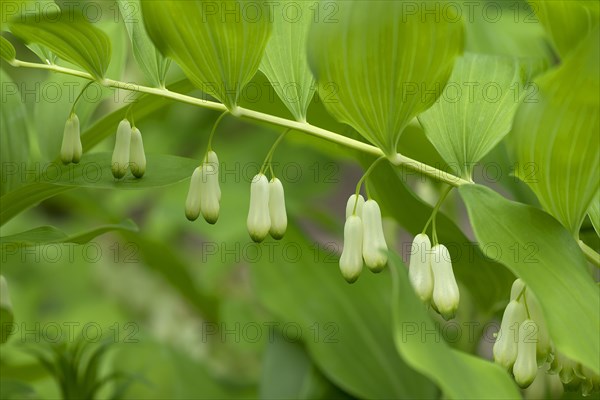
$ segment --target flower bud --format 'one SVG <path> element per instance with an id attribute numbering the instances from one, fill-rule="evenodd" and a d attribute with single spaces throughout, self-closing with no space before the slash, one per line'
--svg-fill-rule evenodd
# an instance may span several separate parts
<path id="1" fill-rule="evenodd" d="M 423 302 L 429 303 L 433 293 L 434 284 L 430 258 L 431 244 L 427 234 L 417 234 L 412 242 L 411 253 L 408 276 L 409 274 L 409 279 L 417 295 Z"/>
<path id="2" fill-rule="evenodd" d="M 132 132 L 130 123 L 126 118 L 119 123 L 116 136 L 116 140 L 112 158 L 112 165 L 111 167 L 113 176 L 117 179 L 123 178 L 126 175 L 129 164 L 131 137 Z"/>
<path id="3" fill-rule="evenodd" d="M 511 290 L 510 300 L 516 300 L 517 298 L 522 292 L 525 287 L 525 282 L 521 279 L 519 278 L 514 281 L 512 285 Z"/>
<path id="4" fill-rule="evenodd" d="M 215 224 L 218 220 L 220 208 L 220 192 L 218 180 L 218 176 L 216 174 L 216 164 L 205 163 L 201 166 L 202 180 L 200 193 L 201 199 L 201 211 L 204 218 L 209 224 Z"/>
<path id="5" fill-rule="evenodd" d="M 215 194 L 216 192 L 219 203 L 221 199 L 221 191 L 219 182 L 219 160 L 216 153 L 212 150 L 208 152 L 208 161 L 207 159 L 209 165 L 213 166 L 212 172 L 213 172 L 214 179 L 211 180 L 214 186 Z"/>
<path id="6" fill-rule="evenodd" d="M 269 232 L 271 224 L 269 212 L 269 183 L 267 177 L 263 174 L 257 174 L 253 179 L 251 184 L 250 203 L 247 221 L 247 228 L 252 240 L 258 243 L 264 240 Z"/>
<path id="7" fill-rule="evenodd" d="M 80 134 L 80 123 L 78 118 L 76 114 L 73 114 L 72 118 L 73 126 L 73 133 L 72 137 L 73 143 L 73 153 L 72 162 L 78 164 L 82 156 L 82 146 Z"/>
<path id="8" fill-rule="evenodd" d="M 284 236 L 287 228 L 287 219 L 285 202 L 284 189 L 281 182 L 278 178 L 273 178 L 269 183 L 269 210 L 271 225 L 269 233 L 274 239 L 279 240 Z"/>
<path id="9" fill-rule="evenodd" d="M 367 200 L 363 206 L 362 212 L 363 232 L 363 256 L 366 266 L 373 272 L 379 272 L 385 267 L 388 258 L 387 251 L 387 246 L 384 235 L 382 220 L 380 209 L 376 201 L 372 200 Z"/>
<path id="10" fill-rule="evenodd" d="M 137 127 L 133 127 L 131 134 L 130 157 L 129 161 L 131 169 L 132 174 L 137 178 L 141 178 L 144 174 L 146 169 L 146 158 L 144 150 L 142 137 L 141 133 Z"/>
<path id="11" fill-rule="evenodd" d="M 526 309 L 522 302 L 515 300 L 511 300 L 505 310 L 502 319 L 500 329 L 493 347 L 493 354 L 495 362 L 508 370 L 513 366 L 516 361 L 519 335 L 519 326 L 526 318 Z"/>
<path id="12" fill-rule="evenodd" d="M 458 287 L 453 273 L 449 250 L 443 245 L 440 244 L 433 247 L 431 253 L 431 267 L 434 279 L 433 301 L 439 313 L 447 320 L 453 318 L 458 307 L 460 297 Z"/>
<path id="13" fill-rule="evenodd" d="M 363 264 L 362 248 L 363 240 L 363 224 L 361 218 L 355 215 L 351 215 L 345 222 L 344 233 L 344 239 L 343 250 L 340 259 L 340 268 L 342 275 L 347 282 L 352 283 L 357 280 L 362 270 Z"/>
<path id="14" fill-rule="evenodd" d="M 346 211 L 346 220 L 350 215 L 355 215 L 362 218 L 362 212 L 365 201 L 362 195 L 353 194 L 349 198 L 347 202 Z M 354 208 L 356 203 L 356 209 Z M 358 201 L 357 199 L 358 196 Z"/>
<path id="15" fill-rule="evenodd" d="M 528 288 L 525 293 L 525 298 L 531 318 L 538 326 L 536 351 L 538 366 L 544 364 L 547 360 L 552 348 L 551 340 L 544 315 L 541 306 L 534 293 Z"/>
<path id="16" fill-rule="evenodd" d="M 60 154 L 61 161 L 65 164 L 69 164 L 73 161 L 75 148 L 74 147 L 75 141 L 76 143 L 75 137 L 76 131 L 75 133 L 74 119 L 70 117 L 66 121 L 64 129 Z"/>
<path id="17" fill-rule="evenodd" d="M 191 178 L 188 193 L 186 200 L 185 209 L 185 213 L 188 220 L 193 221 L 197 219 L 200 213 L 201 203 L 202 178 L 202 172 L 201 167 L 197 167 L 194 171 Z"/>
<path id="18" fill-rule="evenodd" d="M 515 380 L 520 387 L 525 388 L 531 384 L 535 378 L 537 373 L 536 348 L 538 327 L 534 321 L 530 319 L 526 319 L 519 327 L 519 338 L 517 348 L 517 357 L 513 366 L 513 373 Z"/>

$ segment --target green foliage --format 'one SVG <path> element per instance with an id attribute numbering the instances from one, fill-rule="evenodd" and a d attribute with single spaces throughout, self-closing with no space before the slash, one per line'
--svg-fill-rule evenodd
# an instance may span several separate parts
<path id="1" fill-rule="evenodd" d="M 271 29 L 268 11 L 261 1 L 254 4 L 260 6 L 256 19 L 252 21 L 248 15 L 240 16 L 241 10 L 244 6 L 244 2 L 239 0 L 215 1 L 193 0 L 195 1 L 145 1 L 141 3 L 146 29 L 150 37 L 158 49 L 166 56 L 173 58 L 184 71 L 189 79 L 201 90 L 217 98 L 231 110 L 236 108 L 242 90 L 258 70 Z M 226 10 L 239 10 L 233 16 L 227 17 Z"/>
<path id="2" fill-rule="evenodd" d="M 600 186 L 600 154 L 598 150 L 598 133 L 600 129 L 600 117 L 597 111 L 600 107 L 600 63 L 599 59 L 600 39 L 600 32 L 597 28 L 561 65 L 535 80 L 535 84 L 539 87 L 539 93 L 533 101 L 522 103 L 515 117 L 513 133 L 510 140 L 517 163 L 516 175 L 532 188 L 544 208 L 555 217 L 576 237 L 592 200 Z"/>
<path id="3" fill-rule="evenodd" d="M 120 12 L 125 24 L 129 38 L 131 42 L 134 56 L 138 64 L 144 73 L 146 77 L 154 86 L 164 88 L 166 77 L 171 61 L 163 56 L 154 46 L 145 30 L 143 23 L 143 17 L 140 11 L 141 7 L 140 0 L 119 0 L 118 3 Z"/>
<path id="4" fill-rule="evenodd" d="M 514 114 L 519 104 L 520 99 L 524 94 L 525 73 L 513 58 L 468 53 L 457 60 L 448 84 L 435 105 L 418 117 L 423 127 L 426 135 L 455 173 L 466 179 L 471 179 L 473 167 L 510 131 Z"/>
<path id="5" fill-rule="evenodd" d="M 11 61 L 15 59 L 16 53 L 15 49 L 11 43 L 5 38 L 2 36 L 0 36 L 0 57 L 6 61 L 10 62 Z"/>
<path id="6" fill-rule="evenodd" d="M 546 30 L 551 41 L 561 58 L 566 58 L 585 38 L 589 34 L 600 24 L 600 5 L 596 1 L 574 0 L 558 0 L 554 1 L 528 0 L 540 21 Z"/>
<path id="7" fill-rule="evenodd" d="M 102 80 L 109 64 L 111 56 L 111 42 L 105 33 L 77 14 L 69 13 L 42 13 L 40 14 L 28 14 L 15 19 L 9 23 L 11 32 L 28 43 L 36 43 L 48 48 L 55 54 L 66 61 L 76 64 L 88 72 L 97 80 Z"/>
<path id="8" fill-rule="evenodd" d="M 458 189 L 466 204 L 470 219 L 480 247 L 496 258 L 527 284 L 539 300 L 546 320 L 551 337 L 558 351 L 590 368 L 597 373 L 600 372 L 600 340 L 597 333 L 600 329 L 600 317 L 596 308 L 600 301 L 600 294 L 596 285 L 588 272 L 585 259 L 575 240 L 555 219 L 537 208 L 507 200 L 490 189 L 479 185 L 466 185 Z"/>
<path id="9" fill-rule="evenodd" d="M 282 9 L 276 8 L 274 15 L 273 31 L 266 48 L 260 69 L 267 77 L 280 98 L 293 115 L 297 121 L 305 121 L 308 108 L 316 88 L 316 84 L 308 65 L 306 50 L 308 39 L 308 32 L 312 22 L 311 8 L 315 5 L 308 2 L 296 2 L 287 0 L 281 3 Z M 296 18 L 290 19 L 282 10 L 289 5 L 296 7 L 298 14 Z"/>
<path id="10" fill-rule="evenodd" d="M 400 135 L 408 123 L 417 115 L 429 108 L 440 94 L 450 75 L 455 59 L 463 50 L 463 26 L 461 20 L 450 17 L 441 19 L 423 17 L 424 10 L 420 8 L 414 13 L 407 13 L 405 1 L 382 1 L 354 2 L 338 1 L 332 3 L 338 11 L 332 20 L 322 20 L 311 29 L 309 40 L 309 61 L 319 85 L 319 94 L 328 111 L 337 119 L 352 126 L 365 138 L 380 148 L 389 156 L 395 153 Z"/>

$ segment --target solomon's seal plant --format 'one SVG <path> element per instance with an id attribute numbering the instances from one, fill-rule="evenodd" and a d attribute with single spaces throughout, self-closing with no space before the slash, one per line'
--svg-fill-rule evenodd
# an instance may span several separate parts
<path id="1" fill-rule="evenodd" d="M 564 390 L 595 396 L 600 388 L 600 292 L 598 288 L 600 237 L 600 7 L 593 1 L 414 2 L 407 0 L 256 1 L 226 0 L 121 0 L 72 6 L 64 2 L 29 2 L 3 8 L 1 37 L 2 120 L 0 136 L 0 240 L 3 274 L 14 288 L 9 302 L 4 278 L 0 278 L 2 323 L 18 320 L 12 313 L 41 299 L 53 307 L 31 307 L 31 319 L 70 320 L 69 304 L 92 305 L 102 321 L 117 310 L 120 318 L 144 319 L 144 341 L 156 341 L 148 359 L 116 356 L 115 365 L 136 361 L 152 370 L 170 389 L 151 396 L 313 398 L 559 398 Z M 75 356 L 68 345 L 55 354 L 65 362 L 52 369 L 67 392 L 94 398 L 101 383 L 94 369 L 80 387 L 80 373 L 92 362 Z M 2 392 L 8 398 L 29 398 L 43 371 L 0 353 Z M 26 257 L 31 251 L 54 246 L 106 244 L 109 237 L 113 245 L 88 269 L 89 253 L 42 268 Z M 276 332 L 261 332 L 251 349 L 205 336 L 227 334 L 237 322 L 272 321 Z M 61 85 L 78 89 L 54 102 L 44 89 Z M 3 348 L 17 342 L 18 331 L 2 329 Z M 300 331 L 296 341 L 276 340 L 292 325 Z M 104 12 L 96 21 L 85 10 L 94 5 Z M 25 385 L 4 385 L 29 372 Z M 53 224 L 82 228 L 80 233 L 67 233 Z M 117 392 L 128 399 L 145 397 L 125 389 Z M 136 268 L 110 268 L 135 258 Z M 497 321 L 500 326 L 492 340 L 486 328 Z M 497 8 L 498 21 L 489 21 L 489 8 Z M 39 386 L 40 398 L 57 397 Z M 162 361 L 168 346 L 178 355 Z M 29 284 L 43 293 L 30 299 Z M 202 216 L 209 225 L 186 223 Z M 135 251 L 124 255 L 122 239 Z M 352 162 L 363 168 L 355 178 Z M 62 369 L 78 372 L 66 379 Z M 81 287 L 97 290 L 59 290 Z"/>

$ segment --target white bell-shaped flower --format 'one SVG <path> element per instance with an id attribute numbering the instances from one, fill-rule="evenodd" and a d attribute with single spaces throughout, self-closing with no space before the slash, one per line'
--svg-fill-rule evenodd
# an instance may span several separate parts
<path id="1" fill-rule="evenodd" d="M 202 183 L 200 192 L 201 200 L 201 211 L 204 218 L 209 224 L 215 224 L 218 220 L 220 208 L 220 191 L 218 179 L 216 172 L 217 167 L 213 164 L 204 162 L 201 167 Z"/>
<path id="2" fill-rule="evenodd" d="M 525 282 L 521 279 L 519 278 L 514 281 L 512 285 L 511 290 L 510 300 L 514 300 L 517 299 L 525 287 Z"/>
<path id="3" fill-rule="evenodd" d="M 494 361 L 503 367 L 508 370 L 513 366 L 517 357 L 517 353 L 519 334 L 519 326 L 526 318 L 526 310 L 524 305 L 521 301 L 511 300 L 505 309 L 501 323 L 500 329 L 497 335 L 493 348 Z"/>
<path id="4" fill-rule="evenodd" d="M 515 380 L 520 387 L 525 388 L 529 386 L 532 383 L 536 376 L 537 372 L 536 349 L 538 328 L 536 323 L 532 319 L 527 319 L 519 325 L 519 337 L 517 349 L 517 356 L 513 368 L 513 373 Z"/>
<path id="5" fill-rule="evenodd" d="M 350 217 L 351 215 L 355 215 L 362 218 L 362 212 L 365 201 L 362 195 L 353 194 L 349 198 L 347 202 L 346 209 L 346 219 Z"/>
<path id="6" fill-rule="evenodd" d="M 123 119 L 118 125 L 115 145 L 112 157 L 112 163 L 111 168 L 113 176 L 117 179 L 123 178 L 126 174 L 129 166 L 130 148 L 132 131 L 130 123 L 127 119 Z"/>
<path id="7" fill-rule="evenodd" d="M 417 234 L 412 243 L 411 250 L 411 254 L 408 273 L 410 281 L 418 297 L 425 303 L 429 303 L 432 297 L 434 285 L 433 274 L 432 274 L 430 257 L 431 245 L 429 238 L 426 234 Z"/>
<path id="8" fill-rule="evenodd" d="M 434 279 L 434 287 L 432 299 L 439 313 L 447 320 L 453 318 L 458 307 L 460 298 L 459 290 L 453 272 L 450 254 L 447 248 L 441 244 L 432 247 L 431 254 L 431 267 Z"/>
<path id="9" fill-rule="evenodd" d="M 361 218 L 355 215 L 351 215 L 345 222 L 344 231 L 344 243 L 339 265 L 342 275 L 347 282 L 352 283 L 357 280 L 362 270 L 363 264 L 363 257 L 362 253 L 363 243 L 363 224 Z"/>
<path id="10" fill-rule="evenodd" d="M 373 272 L 380 272 L 385 266 L 388 260 L 387 249 L 387 245 L 385 239 L 380 208 L 376 201 L 372 200 L 367 200 L 362 208 L 363 238 L 363 258 L 368 268 Z"/>
<path id="11" fill-rule="evenodd" d="M 281 239 L 285 234 L 287 227 L 287 216 L 286 211 L 284 189 L 281 181 L 277 178 L 273 178 L 269 183 L 269 211 L 271 224 L 269 232 L 272 237 L 277 240 Z"/>
<path id="12" fill-rule="evenodd" d="M 191 178 L 185 206 L 185 214 L 188 220 L 193 221 L 197 219 L 200 213 L 201 209 L 201 202 L 202 180 L 203 179 L 201 167 L 196 167 L 194 171 Z"/>
<path id="13" fill-rule="evenodd" d="M 249 211 L 247 221 L 247 228 L 252 240 L 258 243 L 263 241 L 269 232 L 271 224 L 269 210 L 269 183 L 267 177 L 263 174 L 258 174 L 252 179 L 251 187 Z"/>
<path id="14" fill-rule="evenodd" d="M 213 189 L 217 195 L 218 200 L 220 203 L 221 197 L 220 181 L 219 174 L 219 160 L 217 154 L 212 150 L 208 152 L 207 163 L 213 167 L 211 170 L 212 174 L 210 174 L 214 177 L 211 181 L 213 186 Z"/>
<path id="15" fill-rule="evenodd" d="M 540 304 L 534 293 L 528 288 L 525 293 L 526 300 L 531 319 L 536 323 L 538 328 L 537 339 L 536 352 L 538 365 L 542 365 L 547 361 L 548 357 L 552 350 L 552 344 L 546 321 Z"/>
<path id="16" fill-rule="evenodd" d="M 137 127 L 133 127 L 131 133 L 130 156 L 129 163 L 132 174 L 137 178 L 141 178 L 144 174 L 146 169 L 146 158 L 143 143 L 142 137 L 141 133 Z"/>
<path id="17" fill-rule="evenodd" d="M 80 136 L 80 126 L 78 117 L 73 113 L 66 121 L 63 133 L 60 155 L 61 161 L 65 164 L 74 163 L 78 163 L 82 155 L 82 148 Z"/>
<path id="18" fill-rule="evenodd" d="M 82 156 L 82 147 L 80 131 L 80 122 L 76 114 L 72 114 L 73 129 L 73 133 L 72 137 L 73 141 L 73 155 L 72 162 L 78 164 Z"/>

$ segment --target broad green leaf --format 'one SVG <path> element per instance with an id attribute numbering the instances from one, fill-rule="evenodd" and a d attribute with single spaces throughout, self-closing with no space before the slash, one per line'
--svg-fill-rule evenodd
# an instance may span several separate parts
<path id="1" fill-rule="evenodd" d="M 493 19 L 487 11 L 478 12 L 478 10 L 492 9 L 483 1 L 464 3 L 463 12 L 469 12 L 468 18 L 464 18 L 466 35 L 465 51 L 484 54 L 518 57 L 520 63 L 536 66 L 541 69 L 547 69 L 554 61 L 554 55 L 547 43 L 544 29 L 537 19 L 534 12 L 527 2 L 503 2 L 493 3 L 493 8 L 499 12 Z M 472 13 L 468 10 L 477 10 Z"/>
<path id="2" fill-rule="evenodd" d="M 147 171 L 143 178 L 139 179 L 134 178 L 130 173 L 123 179 L 117 180 L 113 178 L 111 170 L 112 153 L 96 153 L 92 154 L 84 154 L 79 164 L 63 165 L 57 162 L 45 166 L 44 173 L 35 177 L 35 181 L 16 190 L 10 192 L 0 198 L 2 205 L 0 212 L 0 227 L 15 216 L 42 201 L 70 189 L 84 187 L 98 189 L 142 189 L 172 185 L 190 177 L 193 171 L 198 165 L 198 160 L 185 158 L 163 154 L 147 154 Z"/>
<path id="3" fill-rule="evenodd" d="M 7 39 L 2 36 L 0 36 L 0 57 L 6 61 L 10 62 L 14 60 L 16 56 L 16 52 L 14 47 L 13 46 Z"/>
<path id="4" fill-rule="evenodd" d="M 237 106 L 242 90 L 258 70 L 271 29 L 269 12 L 263 1 L 248 3 L 238 0 L 217 1 L 199 0 L 177 1 L 142 1 L 143 18 L 148 34 L 161 53 L 175 60 L 194 84 L 204 92 L 214 96 L 232 110 Z"/>
<path id="5" fill-rule="evenodd" d="M 312 22 L 315 3 L 286 0 L 274 8 L 274 14 L 273 31 L 266 48 L 260 68 L 269 80 L 279 97 L 298 121 L 306 121 L 307 110 L 317 86 L 308 65 L 306 50 L 308 38 L 308 32 Z M 290 7 L 293 11 L 289 11 Z"/>
<path id="6" fill-rule="evenodd" d="M 483 313 L 488 315 L 496 310 L 498 303 L 502 301 L 514 278 L 510 272 L 504 269 L 492 259 L 487 258 L 450 218 L 443 213 L 439 213 L 437 217 L 437 229 L 439 241 L 449 249 L 453 262 L 454 271 L 458 281 L 467 287 L 475 302 L 475 306 Z M 414 172 L 406 170 L 399 171 L 391 166 L 380 163 L 372 172 L 369 178 L 369 185 L 372 196 L 379 202 L 383 214 L 392 217 L 407 231 L 413 236 L 421 232 L 432 212 L 433 207 L 425 203 L 416 196 L 406 183 L 410 176 L 417 176 Z M 487 282 L 483 286 L 480 282 Z"/>
<path id="7" fill-rule="evenodd" d="M 425 17 L 426 7 L 415 7 L 408 12 L 411 5 L 408 1 L 337 1 L 332 3 L 337 11 L 333 17 L 323 19 L 311 29 L 309 39 L 309 62 L 319 85 L 319 94 L 328 110 L 340 121 L 349 124 L 368 140 L 379 147 L 388 155 L 395 154 L 400 135 L 408 123 L 417 115 L 429 108 L 439 96 L 449 77 L 456 57 L 463 50 L 463 27 L 461 19 L 454 14 L 441 19 Z"/>
<path id="8" fill-rule="evenodd" d="M 171 61 L 163 56 L 155 47 L 145 30 L 142 18 L 140 0 L 119 0 L 118 3 L 121 16 L 123 18 L 132 46 L 134 56 L 138 64 L 146 77 L 154 86 L 164 88 L 166 76 Z"/>
<path id="9" fill-rule="evenodd" d="M 6 343 L 10 334 L 13 332 L 12 325 L 14 321 L 14 314 L 12 304 L 9 296 L 8 285 L 4 276 L 0 275 L 0 344 Z"/>
<path id="10" fill-rule="evenodd" d="M 588 210 L 588 214 L 593 226 L 597 233 L 600 237 L 600 189 L 596 194 L 590 205 L 590 207 Z"/>
<path id="11" fill-rule="evenodd" d="M 434 388 L 429 381 L 409 368 L 395 351 L 392 333 L 390 301 L 391 282 L 386 272 L 375 276 L 366 270 L 355 284 L 349 286 L 340 275 L 337 254 L 323 251 L 323 245 L 311 244 L 292 227 L 288 227 L 286 236 L 280 244 L 296 250 L 273 251 L 273 257 L 251 266 L 252 278 L 261 302 L 278 318 L 278 322 L 288 340 L 299 337 L 295 332 L 299 331 L 312 359 L 327 378 L 345 391 L 360 398 L 428 398 L 434 396 Z M 326 248 L 335 249 L 335 245 L 331 242 Z"/>
<path id="12" fill-rule="evenodd" d="M 0 197 L 0 203 L 3 207 L 0 207 L 0 227 L 20 213 L 34 206 L 40 202 L 72 188 L 69 187 L 55 185 L 53 184 L 40 182 L 26 185 L 11 191 Z"/>
<path id="13" fill-rule="evenodd" d="M 597 28 L 578 49 L 568 57 L 560 67 L 551 71 L 537 79 L 535 83 L 539 88 L 539 93 L 534 102 L 523 102 L 516 113 L 513 130 L 509 138 L 517 162 L 516 175 L 532 188 L 544 208 L 561 222 L 573 235 L 577 235 L 593 197 L 600 188 L 600 115 L 597 111 L 600 107 L 600 35 Z"/>
<path id="14" fill-rule="evenodd" d="M 19 85 L 12 81 L 4 69 L 0 69 L 0 79 L 2 86 L 2 94 L 3 98 L 0 113 L 0 160 L 2 167 L 0 170 L 0 196 L 19 186 L 22 182 L 22 172 L 28 163 L 29 151 L 30 147 L 29 142 L 29 128 L 27 122 L 27 111 L 23 103 Z"/>
<path id="15" fill-rule="evenodd" d="M 578 46 L 578 44 L 600 24 L 600 5 L 597 1 L 575 0 L 554 0 L 550 1 L 540 0 L 528 0 L 540 21 L 545 28 L 553 45 L 563 59 Z"/>
<path id="16" fill-rule="evenodd" d="M 54 226 L 43 226 L 12 235 L 0 237 L 0 244 L 3 246 L 11 246 L 26 247 L 54 243 L 65 243 L 84 244 L 101 235 L 107 232 L 114 231 L 138 231 L 137 225 L 132 220 L 126 220 L 118 224 L 110 224 L 99 226 L 93 229 L 73 235 L 69 235 Z"/>
<path id="17" fill-rule="evenodd" d="M 493 256 L 527 284 L 540 301 L 551 337 L 558 351 L 592 369 L 596 373 L 600 373 L 600 316 L 597 311 L 600 300 L 600 291 L 588 271 L 586 260 L 575 239 L 551 216 L 536 208 L 507 200 L 490 189 L 479 185 L 463 185 L 458 189 L 465 202 L 471 223 L 480 247 L 487 250 L 488 255 Z M 508 291 L 505 298 L 508 302 Z"/>
<path id="18" fill-rule="evenodd" d="M 82 17 L 78 17 L 72 13 L 42 13 L 25 15 L 13 20 L 9 24 L 12 33 L 28 43 L 36 43 L 46 47 L 59 57 L 67 61 L 78 65 L 91 74 L 95 79 L 99 80 L 103 78 L 110 61 L 111 53 L 110 40 L 106 34 L 88 22 Z"/>
<path id="19" fill-rule="evenodd" d="M 417 297 L 408 279 L 407 269 L 398 256 L 390 253 L 390 268 L 392 272 L 393 284 L 392 317 L 394 324 L 394 337 L 397 350 L 409 365 L 437 383 L 444 393 L 445 398 L 462 400 L 467 399 L 520 399 L 519 391 L 509 374 L 496 364 L 473 355 L 453 349 L 442 339 L 439 329 L 429 315 L 424 305 Z"/>
<path id="20" fill-rule="evenodd" d="M 525 73 L 513 58 L 468 53 L 458 59 L 448 83 L 438 101 L 428 110 L 419 116 L 419 120 L 423 127 L 428 138 L 452 169 L 464 179 L 471 180 L 474 166 L 510 131 L 514 114 L 518 107 L 520 98 L 524 92 L 523 86 L 525 78 Z"/>
<path id="21" fill-rule="evenodd" d="M 46 167 L 46 172 L 40 178 L 41 182 L 51 183 L 56 185 L 95 188 L 130 189 L 137 189 L 166 186 L 174 184 L 190 177 L 193 171 L 198 165 L 198 160 L 163 154 L 147 154 L 147 167 L 145 175 L 140 179 L 135 178 L 130 172 L 122 179 L 117 180 L 113 176 L 111 170 L 112 153 L 93 153 L 84 155 L 79 163 L 66 165 L 56 162 Z"/>

